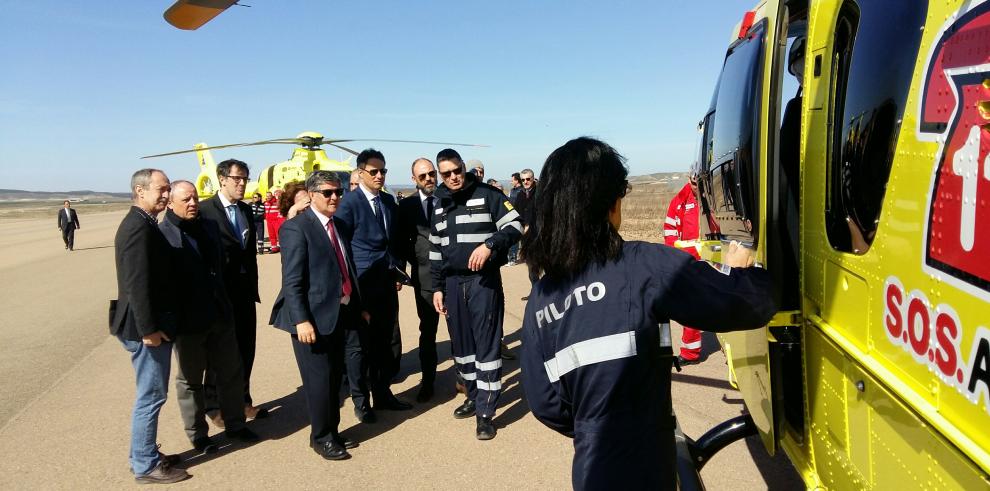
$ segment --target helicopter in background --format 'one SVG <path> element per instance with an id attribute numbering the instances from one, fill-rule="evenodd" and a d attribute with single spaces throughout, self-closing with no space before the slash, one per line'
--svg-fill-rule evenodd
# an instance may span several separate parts
<path id="1" fill-rule="evenodd" d="M 220 184 L 211 150 L 275 144 L 288 144 L 297 146 L 288 160 L 265 166 L 257 176 L 257 180 L 247 183 L 245 193 L 248 197 L 256 193 L 264 195 L 270 190 L 281 189 L 287 183 L 304 181 L 309 174 L 315 170 L 325 170 L 338 173 L 342 183 L 347 183 L 354 168 L 349 158 L 342 161 L 329 158 L 322 146 L 329 145 L 356 156 L 358 152 L 339 144 L 354 141 L 429 144 L 459 146 L 486 147 L 485 145 L 408 140 L 374 139 L 328 139 L 318 132 L 306 131 L 293 138 L 282 138 L 253 142 L 208 146 L 204 143 L 197 144 L 191 149 L 170 152 L 141 157 L 142 159 L 163 157 L 188 153 L 196 153 L 200 171 L 195 181 L 195 185 L 200 198 L 204 199 L 212 196 L 219 190 Z"/>

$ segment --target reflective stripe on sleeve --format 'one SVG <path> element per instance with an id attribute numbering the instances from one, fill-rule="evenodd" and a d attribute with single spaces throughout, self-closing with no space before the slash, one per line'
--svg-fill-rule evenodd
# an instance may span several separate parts
<path id="1" fill-rule="evenodd" d="M 502 386 L 501 381 L 497 381 L 490 383 L 478 380 L 476 383 L 477 389 L 481 390 L 492 391 L 501 390 Z"/>
<path id="2" fill-rule="evenodd" d="M 551 383 L 558 382 L 560 377 L 578 368 L 604 362 L 635 356 L 637 353 L 634 330 L 628 332 L 595 338 L 579 342 L 558 351 L 554 357 L 544 363 L 546 372 Z"/>
<path id="3" fill-rule="evenodd" d="M 668 216 L 668 217 L 665 218 L 665 224 L 673 225 L 675 226 L 678 224 L 677 223 L 674 218 Z"/>
<path id="4" fill-rule="evenodd" d="M 481 362 L 475 361 L 475 365 L 476 369 L 484 371 L 489 371 L 497 369 L 502 367 L 502 361 L 503 360 L 499 359 L 491 362 Z"/>
<path id="5" fill-rule="evenodd" d="M 478 198 L 472 199 L 466 201 L 465 206 L 469 207 L 472 206 L 483 205 L 485 204 L 485 200 L 482 196 L 482 198 Z"/>
<path id="6" fill-rule="evenodd" d="M 455 224 L 470 223 L 491 223 L 492 219 L 491 215 L 488 213 L 480 213 L 482 214 L 459 215 L 455 216 Z"/>
<path id="7" fill-rule="evenodd" d="M 517 210 L 512 210 L 504 215 L 503 217 L 496 222 L 496 229 L 502 229 L 506 225 L 516 219 L 520 216 Z"/>
<path id="8" fill-rule="evenodd" d="M 511 221 L 504 226 L 506 227 L 501 227 L 499 230 L 509 227 L 515 228 L 517 230 L 521 233 L 523 232 L 522 227 L 522 225 L 517 221 Z"/>
<path id="9" fill-rule="evenodd" d="M 664 236 L 677 236 L 678 234 L 679 233 L 675 230 L 664 230 Z"/>
<path id="10" fill-rule="evenodd" d="M 483 242 L 489 238 L 494 234 L 492 233 L 485 233 L 483 234 L 457 234 L 456 239 L 458 243 L 479 243 Z"/>
<path id="11" fill-rule="evenodd" d="M 434 244 L 441 244 L 441 237 L 437 236 L 431 234 L 429 237 L 429 241 Z"/>
<path id="12" fill-rule="evenodd" d="M 441 261 L 442 257 L 441 253 L 437 252 L 431 252 L 433 251 L 429 252 L 429 260 L 437 261 Z"/>
<path id="13" fill-rule="evenodd" d="M 437 232 L 445 230 L 447 228 L 447 224 L 446 221 L 441 221 L 436 224 L 436 228 Z"/>
<path id="14" fill-rule="evenodd" d="M 475 372 L 467 373 L 459 372 L 459 373 L 464 380 L 476 380 L 477 376 Z"/>

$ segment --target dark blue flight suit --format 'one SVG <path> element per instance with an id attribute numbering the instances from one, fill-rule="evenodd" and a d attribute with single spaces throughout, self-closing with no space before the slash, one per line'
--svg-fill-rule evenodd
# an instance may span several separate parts
<path id="1" fill-rule="evenodd" d="M 771 293 L 771 276 L 764 270 L 756 268 L 718 270 L 675 248 L 640 242 L 625 242 L 621 257 L 604 265 L 594 264 L 567 282 L 557 282 L 545 277 L 534 285 L 524 316 L 521 363 L 523 384 L 527 400 L 534 415 L 547 426 L 574 439 L 575 454 L 572 469 L 572 485 L 576 489 L 672 489 L 676 486 L 674 435 L 670 390 L 672 357 L 668 340 L 661 340 L 665 325 L 670 319 L 708 331 L 723 332 L 764 326 L 776 312 Z"/>
<path id="2" fill-rule="evenodd" d="M 499 267 L 507 262 L 507 250 L 521 238 L 522 229 L 519 216 L 503 193 L 491 186 L 477 181 L 473 174 L 465 173 L 465 186 L 454 194 L 444 185 L 439 186 L 433 195 L 440 200 L 431 221 L 431 272 L 433 276 L 433 291 L 443 291 L 456 369 L 465 380 L 469 399 L 475 402 L 477 416 L 493 418 L 501 390 L 501 346 L 504 297 Z M 473 251 L 484 243 L 493 252 L 481 271 L 468 270 L 468 260 Z"/>

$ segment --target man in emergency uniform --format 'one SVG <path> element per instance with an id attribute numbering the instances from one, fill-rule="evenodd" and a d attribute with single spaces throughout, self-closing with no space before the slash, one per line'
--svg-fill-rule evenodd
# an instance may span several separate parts
<path id="1" fill-rule="evenodd" d="M 269 251 L 273 253 L 279 252 L 278 230 L 280 225 L 281 220 L 279 212 L 279 196 L 282 190 L 276 190 L 274 194 L 268 193 L 266 201 L 264 202 L 265 218 L 269 236 L 269 240 L 270 246 Z"/>
<path id="2" fill-rule="evenodd" d="M 447 317 L 456 369 L 466 382 L 468 398 L 454 413 L 455 418 L 462 419 L 476 415 L 476 436 L 480 441 L 495 438 L 496 430 L 492 422 L 501 388 L 501 345 L 504 302 L 500 266 L 507 263 L 507 250 L 520 239 L 522 231 L 518 215 L 503 193 L 479 180 L 474 174 L 467 173 L 461 156 L 451 148 L 438 153 L 437 163 L 443 183 L 434 194 L 439 201 L 431 221 L 431 272 L 433 279 L 433 303 L 437 312 Z"/>
<path id="3" fill-rule="evenodd" d="M 700 209 L 696 198 L 697 190 L 697 181 L 696 176 L 692 175 L 687 183 L 670 202 L 663 227 L 663 234 L 666 245 L 678 248 L 690 254 L 696 259 L 700 259 L 699 249 L 700 243 L 699 221 Z M 702 340 L 701 331 L 687 326 L 683 326 L 680 351 L 677 361 L 680 366 L 700 363 Z M 671 323 L 677 325 L 676 321 Z"/>

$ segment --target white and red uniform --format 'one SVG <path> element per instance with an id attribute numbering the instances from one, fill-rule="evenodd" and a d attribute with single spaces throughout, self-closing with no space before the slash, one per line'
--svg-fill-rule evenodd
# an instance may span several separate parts
<path id="1" fill-rule="evenodd" d="M 279 211 L 278 199 L 273 197 L 264 203 L 265 209 L 265 219 L 268 229 L 270 243 L 270 247 L 277 251 L 279 250 L 278 231 L 282 221 Z"/>
<path id="2" fill-rule="evenodd" d="M 689 182 L 678 193 L 669 204 L 663 227 L 664 240 L 667 245 L 674 247 L 676 241 L 681 241 L 679 249 L 689 253 L 700 261 L 700 255 L 697 246 L 683 247 L 685 241 L 700 244 L 699 218 L 700 214 L 699 205 Z M 701 332 L 688 326 L 683 326 L 681 342 L 680 355 L 684 360 L 696 360 L 700 357 L 702 341 Z"/>

